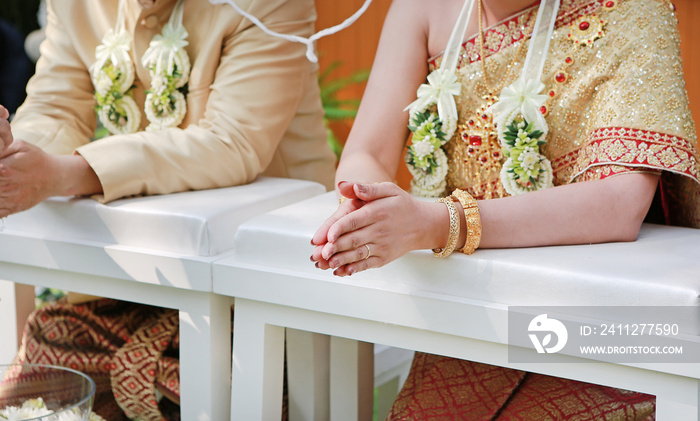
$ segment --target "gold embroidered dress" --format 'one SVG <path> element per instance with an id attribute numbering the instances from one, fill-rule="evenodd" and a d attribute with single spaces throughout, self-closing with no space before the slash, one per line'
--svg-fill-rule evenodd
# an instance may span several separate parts
<path id="1" fill-rule="evenodd" d="M 696 131 L 688 105 L 679 47 L 680 39 L 671 3 L 664 0 L 564 0 L 560 8 L 542 77 L 548 99 L 541 110 L 545 115 L 549 130 L 543 151 L 552 163 L 555 185 L 598 179 L 630 171 L 664 172 L 662 185 L 696 185 L 699 172 Z M 444 146 L 448 160 L 447 191 L 462 187 L 478 199 L 506 196 L 499 178 L 503 158 L 490 117 L 483 111 L 495 101 L 501 88 L 510 84 L 520 75 L 527 48 L 526 42 L 534 25 L 538 7 L 534 6 L 488 29 L 484 36 L 485 62 L 481 63 L 479 40 L 474 37 L 463 44 L 457 74 L 462 86 L 462 95 L 456 99 L 460 118 L 457 134 Z M 695 207 L 687 203 L 674 205 L 673 209 L 686 208 L 682 225 L 700 226 L 698 216 L 687 213 Z M 431 70 L 441 65 L 439 57 L 430 61 Z"/>
<path id="2" fill-rule="evenodd" d="M 562 0 L 542 77 L 548 99 L 540 110 L 545 116 L 549 129 L 543 151 L 552 164 L 555 185 L 594 180 L 629 172 L 661 173 L 660 202 L 668 222 L 700 228 L 698 181 L 699 170 L 696 131 L 689 108 L 680 55 L 680 39 L 673 7 L 668 0 Z M 452 419 L 467 420 L 560 420 L 566 419 L 635 420 L 654 419 L 654 396 L 429 354 L 417 353 L 410 374 L 389 415 L 390 420 Z M 478 36 L 462 44 L 457 75 L 462 86 L 461 95 L 456 99 L 459 115 L 457 131 L 444 147 L 449 167 L 446 179 L 448 193 L 457 188 L 465 190 L 479 200 L 507 196 L 498 174 L 504 161 L 492 120 L 486 109 L 498 99 L 496 95 L 520 76 L 527 49 L 525 43 L 532 32 L 538 9 L 536 5 L 488 29 L 484 35 L 484 63 Z M 441 56 L 430 60 L 431 71 L 440 66 Z"/>

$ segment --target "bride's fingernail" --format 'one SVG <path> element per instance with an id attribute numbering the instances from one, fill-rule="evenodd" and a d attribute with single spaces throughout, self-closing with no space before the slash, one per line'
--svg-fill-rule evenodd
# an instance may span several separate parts
<path id="1" fill-rule="evenodd" d="M 351 276 L 356 272 L 355 268 L 351 268 L 348 270 L 349 276 Z"/>
<path id="2" fill-rule="evenodd" d="M 366 186 L 363 184 L 356 184 L 358 191 L 362 193 L 366 193 Z"/>

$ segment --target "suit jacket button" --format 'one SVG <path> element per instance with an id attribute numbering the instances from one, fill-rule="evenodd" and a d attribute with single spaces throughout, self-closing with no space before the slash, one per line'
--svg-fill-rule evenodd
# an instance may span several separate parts
<path id="1" fill-rule="evenodd" d="M 151 15 L 147 17 L 143 19 L 142 18 L 141 24 L 145 27 L 149 29 L 152 29 L 157 26 L 158 22 L 158 17 L 155 15 Z"/>

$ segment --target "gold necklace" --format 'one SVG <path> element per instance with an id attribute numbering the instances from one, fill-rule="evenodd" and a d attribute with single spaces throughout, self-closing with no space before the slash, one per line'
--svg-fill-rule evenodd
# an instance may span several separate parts
<path id="1" fill-rule="evenodd" d="M 498 177 L 502 165 L 503 157 L 496 127 L 491 116 L 485 112 L 489 107 L 497 102 L 499 98 L 495 92 L 500 93 L 506 83 L 510 79 L 512 71 L 523 51 L 531 32 L 524 35 L 520 44 L 514 54 L 507 73 L 501 80 L 500 85 L 492 89 L 485 62 L 486 57 L 484 45 L 483 12 L 482 0 L 477 1 L 479 25 L 478 44 L 484 83 L 489 92 L 482 97 L 483 103 L 467 118 L 465 123 L 458 126 L 458 135 L 462 143 L 461 147 L 455 148 L 463 151 L 457 159 L 461 160 L 464 167 L 463 174 L 474 174 L 473 186 L 466 188 L 474 197 L 489 199 L 493 198 L 495 192 L 498 198 L 505 196 L 505 191 Z M 487 184 L 483 182 L 492 181 Z"/>

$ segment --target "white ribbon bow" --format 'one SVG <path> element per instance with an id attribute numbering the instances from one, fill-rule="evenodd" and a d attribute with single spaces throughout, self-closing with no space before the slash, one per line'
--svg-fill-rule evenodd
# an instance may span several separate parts
<path id="1" fill-rule="evenodd" d="M 182 24 L 176 27 L 170 22 L 164 26 L 162 33 L 155 36 L 150 43 L 148 50 L 143 54 L 142 63 L 147 67 L 150 63 L 155 63 L 156 73 L 161 74 L 163 68 L 167 68 L 166 74 L 173 74 L 174 69 L 176 62 L 176 57 L 179 51 L 189 44 L 186 40 L 188 36 L 188 32 Z"/>
<path id="2" fill-rule="evenodd" d="M 103 38 L 102 44 L 96 48 L 96 60 L 93 69 L 100 70 L 110 60 L 114 67 L 120 68 L 131 61 L 129 54 L 131 39 L 129 33 L 123 29 L 116 32 L 110 29 Z"/>
<path id="3" fill-rule="evenodd" d="M 487 109 L 488 112 L 492 113 L 494 121 L 498 123 L 499 127 L 499 131 L 505 130 L 505 125 L 509 123 L 512 118 L 520 114 L 530 123 L 534 123 L 533 127 L 546 133 L 547 129 L 546 121 L 540 109 L 547 99 L 547 96 L 539 93 L 544 89 L 544 84 L 540 81 L 536 79 L 529 79 L 525 81 L 521 78 L 515 82 L 502 90 L 499 101 Z"/>
<path id="4" fill-rule="evenodd" d="M 449 127 L 444 128 L 449 138 L 454 130 L 449 128 L 450 125 L 454 125 L 458 118 L 455 96 L 459 95 L 461 91 L 461 85 L 458 81 L 455 73 L 439 68 L 429 74 L 427 78 L 428 84 L 422 84 L 417 91 L 417 99 L 403 110 L 410 110 L 411 115 L 422 112 L 434 104 L 437 104 L 438 117 Z"/>

